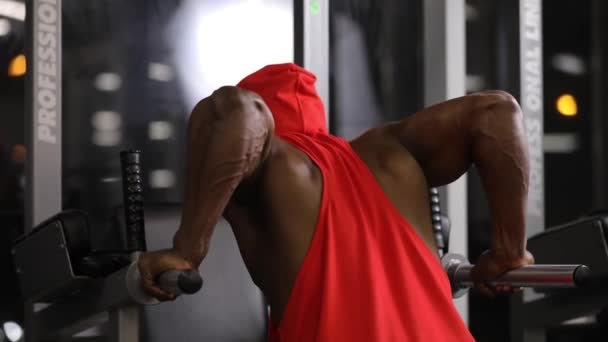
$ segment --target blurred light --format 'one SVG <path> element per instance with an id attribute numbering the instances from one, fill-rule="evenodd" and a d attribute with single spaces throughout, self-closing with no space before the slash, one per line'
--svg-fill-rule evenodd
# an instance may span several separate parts
<path id="1" fill-rule="evenodd" d="M 479 18 L 479 11 L 477 8 L 470 4 L 467 4 L 465 10 L 466 20 L 471 21 L 473 21 Z"/>
<path id="2" fill-rule="evenodd" d="M 150 172 L 149 179 L 150 187 L 155 188 L 172 188 L 175 184 L 175 175 L 173 171 L 165 169 L 159 169 L 157 170 L 153 170 Z"/>
<path id="3" fill-rule="evenodd" d="M 559 113 L 564 116 L 576 116 L 578 113 L 578 108 L 576 100 L 574 96 L 570 94 L 564 94 L 559 96 L 556 102 L 556 107 Z"/>
<path id="4" fill-rule="evenodd" d="M 467 92 L 476 92 L 484 89 L 486 86 L 485 78 L 483 76 L 479 75 L 466 75 L 466 88 Z"/>
<path id="5" fill-rule="evenodd" d="M 26 8 L 24 2 L 19 2 L 11 0 L 0 0 L 0 16 L 4 16 L 18 20 L 23 21 L 25 20 Z"/>
<path id="6" fill-rule="evenodd" d="M 19 340 L 23 337 L 23 330 L 20 325 L 14 322 L 10 322 L 3 323 L 3 328 L 5 332 L 6 337 L 9 341 L 14 342 L 18 341 Z"/>
<path id="7" fill-rule="evenodd" d="M 320 8 L 318 0 L 313 0 L 311 3 L 310 8 L 311 12 L 313 15 L 317 15 L 320 11 Z"/>
<path id="8" fill-rule="evenodd" d="M 590 316 L 585 316 L 572 319 L 569 320 L 561 323 L 563 325 L 571 325 L 569 326 L 576 325 L 593 325 L 598 323 L 595 315 L 588 315 Z"/>
<path id="9" fill-rule="evenodd" d="M 121 127 L 122 123 L 122 118 L 120 114 L 116 112 L 112 111 L 99 111 L 94 113 L 91 119 L 91 123 L 93 127 L 97 130 L 106 131 L 113 131 L 117 130 Z"/>
<path id="10" fill-rule="evenodd" d="M 27 67 L 26 64 L 26 59 L 25 55 L 21 54 L 13 58 L 9 65 L 8 71 L 8 75 L 12 77 L 19 77 L 25 75 Z"/>
<path id="11" fill-rule="evenodd" d="M 552 57 L 551 62 L 552 66 L 556 69 L 564 73 L 576 76 L 580 76 L 586 73 L 586 64 L 582 58 L 573 54 L 565 53 L 560 53 L 562 54 L 557 54 Z"/>
<path id="12" fill-rule="evenodd" d="M 232 2 L 191 0 L 185 2 L 174 17 L 167 31 L 176 51 L 173 55 L 175 59 L 176 77 L 182 83 L 186 106 L 192 106 L 218 88 L 225 85 L 233 85 L 249 74 L 266 65 L 293 61 L 293 8 L 291 2 L 281 2 L 241 1 Z"/>
<path id="13" fill-rule="evenodd" d="M 113 183 L 121 181 L 121 178 L 119 177 L 103 177 L 99 180 L 104 183 Z"/>
<path id="14" fill-rule="evenodd" d="M 579 149 L 580 143 L 578 135 L 574 134 L 558 134 L 554 133 L 552 134 L 545 134 L 543 138 L 543 150 L 547 153 L 572 153 Z"/>
<path id="15" fill-rule="evenodd" d="M 227 7 L 209 13 L 201 18 L 197 32 L 199 63 L 204 66 L 203 75 L 215 88 L 223 85 L 234 84 L 248 74 L 274 61 L 288 62 L 293 60 L 292 42 L 293 38 L 291 31 L 293 13 L 270 7 L 260 6 L 255 3 L 248 2 Z M 280 46 L 288 47 L 287 51 L 281 51 Z"/>
<path id="16" fill-rule="evenodd" d="M 168 65 L 160 63 L 148 63 L 148 75 L 149 79 L 163 82 L 167 82 L 173 80 L 174 76 L 174 72 L 172 68 Z"/>
<path id="17" fill-rule="evenodd" d="M 10 22 L 6 19 L 4 19 L 0 18 L 0 36 L 4 36 L 11 32 L 11 26 Z"/>
<path id="18" fill-rule="evenodd" d="M 106 147 L 115 146 L 120 144 L 122 137 L 122 133 L 119 131 L 102 131 L 98 130 L 93 132 L 92 141 L 95 145 Z"/>
<path id="19" fill-rule="evenodd" d="M 173 134 L 173 128 L 170 122 L 164 121 L 154 121 L 149 123 L 148 130 L 148 135 L 150 140 L 166 140 L 170 138 Z"/>
<path id="20" fill-rule="evenodd" d="M 27 150 L 25 146 L 21 144 L 17 144 L 12 147 L 11 154 L 11 160 L 15 163 L 21 164 L 25 163 L 27 156 Z"/>
<path id="21" fill-rule="evenodd" d="M 110 72 L 105 72 L 97 75 L 94 82 L 96 88 L 101 91 L 105 91 L 109 92 L 119 90 L 122 84 L 122 78 L 118 74 Z"/>

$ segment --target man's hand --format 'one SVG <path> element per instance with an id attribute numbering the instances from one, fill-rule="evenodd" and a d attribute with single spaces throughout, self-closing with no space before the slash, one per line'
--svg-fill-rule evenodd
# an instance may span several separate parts
<path id="1" fill-rule="evenodd" d="M 156 279 L 164 272 L 170 270 L 189 270 L 194 268 L 193 265 L 173 249 L 162 250 L 144 253 L 139 257 L 138 264 L 138 268 L 140 272 L 142 281 L 142 287 L 148 294 L 161 301 L 167 301 L 176 299 L 174 295 L 166 292 L 159 288 L 156 283 Z"/>
<path id="2" fill-rule="evenodd" d="M 526 251 L 523 256 L 517 257 L 513 257 L 502 255 L 491 250 L 482 253 L 471 272 L 471 275 L 474 281 L 476 289 L 486 296 L 493 297 L 498 293 L 510 293 L 517 292 L 521 289 L 508 286 L 492 286 L 487 283 L 498 278 L 507 272 L 528 265 L 534 264 L 534 259 L 531 253 Z"/>

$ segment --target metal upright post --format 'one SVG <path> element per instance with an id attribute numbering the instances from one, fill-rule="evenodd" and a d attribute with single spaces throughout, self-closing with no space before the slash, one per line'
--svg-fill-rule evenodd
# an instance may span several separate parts
<path id="1" fill-rule="evenodd" d="M 519 7 L 519 14 L 520 82 L 519 100 L 524 116 L 524 123 L 530 155 L 530 178 L 527 214 L 527 227 L 528 237 L 535 235 L 543 231 L 545 226 L 544 209 L 544 165 L 543 136 L 544 129 L 543 110 L 543 71 L 542 18 L 542 0 L 520 0 Z"/>
<path id="2" fill-rule="evenodd" d="M 62 185 L 61 178 L 62 148 L 61 144 L 62 74 L 61 0 L 27 0 L 27 24 L 29 28 L 26 43 L 27 62 L 28 66 L 26 94 L 26 127 L 25 132 L 28 158 L 26 171 L 25 230 L 29 231 L 37 224 L 60 211 L 62 206 Z"/>
<path id="3" fill-rule="evenodd" d="M 465 95 L 465 51 L 466 46 L 465 37 L 465 0 L 425 0 L 423 9 L 424 81 L 424 104 L 428 106 L 449 99 Z M 449 244 L 449 248 L 451 252 L 467 255 L 467 239 L 468 233 L 467 224 L 467 183 L 466 174 L 458 180 L 440 191 L 447 214 L 451 222 L 451 230 Z M 455 301 L 457 307 L 464 320 L 468 323 L 468 294 Z"/>
<path id="4" fill-rule="evenodd" d="M 542 0 L 521 0 L 515 2 L 508 0 L 500 0 L 497 11 L 502 14 L 498 17 L 498 59 L 497 63 L 499 67 L 498 78 L 498 86 L 508 91 L 516 97 L 520 104 L 524 115 L 524 123 L 530 158 L 530 176 L 528 200 L 526 215 L 528 238 L 541 232 L 545 229 L 544 200 L 544 157 L 543 142 L 544 130 L 543 105 L 544 101 L 543 92 L 542 7 Z M 528 341 L 541 342 L 547 340 L 543 330 L 526 330 L 525 323 L 525 302 L 530 300 L 534 293 L 530 291 L 524 291 L 523 295 L 512 295 L 510 306 L 510 340 L 514 342 Z"/>
<path id="5" fill-rule="evenodd" d="M 26 79 L 26 95 L 25 132 L 27 153 L 25 202 L 25 232 L 29 232 L 39 223 L 60 211 L 62 207 L 62 185 L 61 178 L 62 148 L 61 144 L 62 74 L 62 24 L 62 0 L 32 0 L 26 2 L 26 57 L 28 68 Z M 35 316 L 33 303 L 26 301 L 25 306 L 25 323 L 26 339 L 34 324 Z"/>
<path id="6" fill-rule="evenodd" d="M 140 341 L 140 310 L 142 309 L 134 305 L 128 306 L 113 310 L 110 313 L 110 331 L 108 335 L 109 341 L 120 342 L 136 342 Z"/>
<path id="7" fill-rule="evenodd" d="M 319 94 L 325 106 L 327 118 L 329 119 L 330 98 L 329 91 L 329 10 L 330 0 L 301 0 L 299 1 L 294 1 L 294 53 L 295 63 L 309 70 L 315 74 L 317 78 L 316 86 Z"/>

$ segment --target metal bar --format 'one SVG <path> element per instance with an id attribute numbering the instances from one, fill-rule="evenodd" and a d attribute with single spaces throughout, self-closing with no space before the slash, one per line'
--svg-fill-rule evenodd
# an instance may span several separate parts
<path id="1" fill-rule="evenodd" d="M 62 205 L 61 196 L 62 192 L 61 171 L 62 152 L 61 139 L 62 77 L 61 0 L 27 0 L 27 32 L 26 49 L 28 65 L 26 95 L 26 104 L 27 108 L 25 132 L 28 159 L 26 171 L 25 230 L 29 231 L 36 225 L 61 210 Z"/>
<path id="2" fill-rule="evenodd" d="M 424 86 L 424 105 L 428 106 L 442 101 L 465 95 L 465 36 L 465 0 L 426 0 L 423 4 Z M 446 188 L 440 189 L 442 200 L 446 205 L 445 212 L 452 222 L 449 246 L 450 251 L 465 255 L 467 254 L 467 196 L 466 175 Z M 464 296 L 454 302 L 464 320 L 468 323 L 468 297 Z"/>
<path id="3" fill-rule="evenodd" d="M 508 285 L 518 287 L 553 288 L 571 288 L 579 286 L 576 274 L 586 266 L 578 265 L 530 265 L 509 272 L 502 276 L 498 279 L 489 283 L 492 285 Z M 450 276 L 457 285 L 463 287 L 472 287 L 473 283 L 471 276 L 471 271 L 474 265 L 459 265 Z"/>
<path id="4" fill-rule="evenodd" d="M 294 59 L 295 63 L 309 70 L 315 74 L 317 78 L 316 85 L 317 90 L 325 106 L 328 125 L 329 125 L 329 110 L 330 106 L 329 83 L 329 12 L 330 0 L 302 0 L 294 2 Z"/>

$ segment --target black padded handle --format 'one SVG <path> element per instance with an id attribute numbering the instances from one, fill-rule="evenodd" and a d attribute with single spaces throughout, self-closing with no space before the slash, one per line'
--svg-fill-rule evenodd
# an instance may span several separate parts
<path id="1" fill-rule="evenodd" d="M 199 291 L 203 285 L 203 281 L 199 273 L 194 270 L 173 270 L 171 271 L 167 271 L 163 273 L 158 277 L 157 282 L 158 286 L 164 291 L 177 295 L 186 294 L 193 294 Z"/>
<path id="2" fill-rule="evenodd" d="M 126 225 L 126 244 L 127 250 L 131 252 L 138 251 L 146 251 L 145 226 L 144 221 L 143 198 L 143 188 L 141 160 L 141 151 L 125 151 L 121 152 L 121 165 L 123 192 L 124 210 Z"/>

